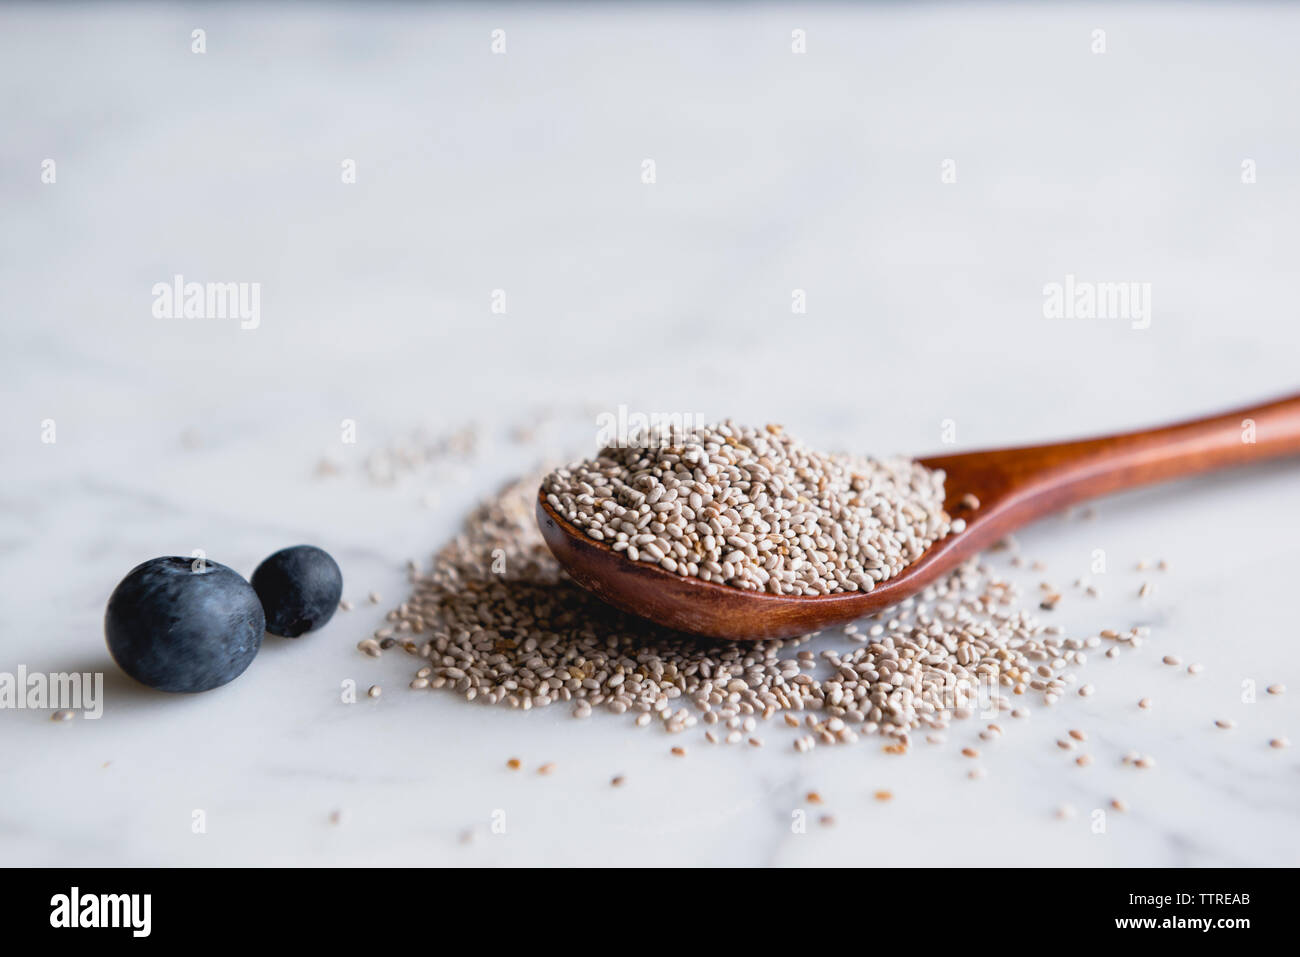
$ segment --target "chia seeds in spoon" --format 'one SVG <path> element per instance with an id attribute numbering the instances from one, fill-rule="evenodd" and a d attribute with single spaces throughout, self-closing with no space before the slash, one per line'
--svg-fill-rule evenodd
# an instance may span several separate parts
<path id="1" fill-rule="evenodd" d="M 883 459 L 827 454 L 809 449 L 775 425 L 754 428 L 728 422 L 683 432 L 651 431 L 637 445 L 605 448 L 598 456 L 551 472 L 542 485 L 551 507 L 594 540 L 603 541 L 632 560 L 656 564 L 670 572 L 744 589 L 796 597 L 866 591 L 899 573 L 952 528 L 944 508 L 944 475 L 905 458 Z"/>

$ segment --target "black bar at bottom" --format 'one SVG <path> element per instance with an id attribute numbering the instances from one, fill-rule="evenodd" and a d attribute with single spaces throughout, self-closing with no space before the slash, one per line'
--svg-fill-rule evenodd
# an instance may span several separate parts
<path id="1" fill-rule="evenodd" d="M 1193 870 L 913 869 L 885 867 L 819 870 L 809 877 L 756 874 L 727 876 L 684 868 L 667 875 L 620 872 L 598 878 L 463 870 L 451 874 L 412 869 L 10 869 L 10 889 L 0 897 L 0 920 L 7 940 L 76 938 L 76 943 L 251 943 L 282 939 L 298 944 L 377 945 L 411 938 L 434 943 L 446 928 L 492 929 L 544 939 L 566 928 L 588 940 L 603 927 L 624 929 L 653 922 L 666 934 L 674 912 L 724 918 L 738 930 L 755 926 L 767 906 L 796 926 L 832 925 L 847 914 L 874 915 L 897 932 L 918 933 L 927 944 L 950 940 L 968 942 L 984 928 L 1010 930 L 1022 941 L 1041 931 L 1056 940 L 1123 939 L 1185 941 L 1194 936 L 1230 947 L 1255 933 L 1286 934 L 1294 927 L 1294 869 L 1197 869 Z"/>

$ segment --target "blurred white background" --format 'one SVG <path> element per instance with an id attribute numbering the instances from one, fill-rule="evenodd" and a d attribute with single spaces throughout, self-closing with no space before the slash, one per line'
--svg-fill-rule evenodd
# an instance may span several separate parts
<path id="1" fill-rule="evenodd" d="M 777 422 L 821 445 L 880 453 L 933 451 L 949 418 L 964 449 L 1146 425 L 1296 390 L 1300 375 L 1295 267 L 1300 258 L 1300 11 L 1274 4 L 832 5 L 33 5 L 0 7 L 0 458 L 1 668 L 106 667 L 99 618 L 112 585 L 141 559 L 199 548 L 246 574 L 276 547 L 313 540 L 338 554 L 355 600 L 372 587 L 399 599 L 405 558 L 429 554 L 496 480 L 544 459 L 588 450 L 598 409 L 631 408 Z M 382 611 L 375 608 L 292 648 L 271 647 L 236 685 L 190 701 L 159 700 L 118 683 L 104 720 L 62 728 L 34 715 L 0 714 L 7 807 L 0 810 L 0 858 L 19 863 L 418 861 L 417 852 L 500 861 L 589 861 L 612 832 L 651 862 L 855 861 L 853 839 L 777 848 L 806 765 L 783 751 L 659 768 L 667 742 L 627 747 L 623 725 L 573 733 L 563 716 L 499 715 L 404 693 L 405 663 L 383 662 L 392 695 L 349 725 L 331 702 L 343 669 L 369 674 L 351 650 Z M 1228 702 L 1244 667 L 1299 674 L 1287 599 L 1298 554 L 1285 535 L 1296 472 L 1281 467 L 1123 499 L 1120 519 L 1086 533 L 1030 533 L 1069 579 L 1099 542 L 1127 561 L 1162 548 L 1188 578 L 1153 618 L 1187 623 L 1179 639 L 1209 660 L 1229 642 L 1248 646 L 1219 670 Z M 995 827 L 963 848 L 932 848 L 931 862 L 1276 863 L 1300 849 L 1290 793 L 1295 759 L 1267 754 L 1166 775 L 1127 841 L 1055 836 L 1049 812 L 1063 795 L 1037 779 L 1036 743 L 982 794 Z M 669 790 L 700 789 L 691 806 L 665 810 L 649 794 L 637 813 L 661 829 L 625 834 L 626 810 L 589 806 L 553 779 L 551 814 L 512 844 L 459 850 L 454 836 L 496 806 L 499 766 L 522 737 L 537 752 L 591 761 L 592 789 L 641 759 Z M 376 490 L 358 474 L 366 452 L 416 428 L 449 431 L 475 422 L 483 454 L 426 500 L 424 485 Z M 1043 286 L 1066 278 L 1151 283 L 1152 324 L 1043 318 Z M 261 322 L 154 318 L 152 287 L 180 273 L 189 281 L 261 283 Z M 958 811 L 940 794 L 953 770 L 917 756 L 888 830 Z M 1158 717 L 1152 749 L 1197 756 L 1212 701 L 1181 719 Z M 240 823 L 220 842 L 194 842 L 187 815 L 203 801 Z M 338 803 L 359 809 L 352 836 L 321 837 L 324 815 Z M 854 780 L 861 756 L 818 755 L 821 781 Z M 381 808 L 439 807 L 414 838 Z M 512 426 L 543 418 L 549 429 L 525 448 L 505 440 Z M 1202 777 L 1251 781 L 1252 794 L 1198 790 Z M 1294 727 L 1294 708 L 1261 721 L 1256 738 Z M 757 814 L 701 821 L 691 809 L 722 805 Z M 322 454 L 338 459 L 346 474 L 327 482 L 312 473 Z M 460 769 L 454 796 L 426 761 Z M 1125 782 L 1068 797 L 1085 809 Z M 358 423 L 358 446 L 339 443 L 342 419 Z M 864 841 L 901 841 L 860 820 Z M 403 777 L 413 746 L 428 777 Z M 332 778 L 340 754 L 366 769 Z M 1078 628 L 1113 624 L 1084 608 Z M 806 290 L 807 314 L 791 313 L 794 289 Z M 41 443 L 42 421 L 53 419 L 58 442 Z"/>

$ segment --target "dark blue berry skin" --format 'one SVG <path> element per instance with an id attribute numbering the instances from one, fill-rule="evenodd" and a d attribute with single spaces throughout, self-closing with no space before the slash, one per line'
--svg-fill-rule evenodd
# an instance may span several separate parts
<path id="1" fill-rule="evenodd" d="M 338 607 L 342 594 L 343 582 L 339 566 L 327 552 L 312 545 L 300 545 L 283 549 L 271 555 L 258 566 L 251 579 L 252 586 L 261 600 L 265 614 L 267 630 L 272 634 L 284 637 L 296 637 L 320 627 L 329 621 Z"/>
<path id="2" fill-rule="evenodd" d="M 109 599 L 105 619 L 105 631 L 109 650 L 121 669 L 141 683 L 162 691 L 188 693 L 207 691 L 230 682 L 244 672 L 259 651 L 266 624 L 261 603 L 251 585 L 229 567 L 210 561 L 177 557 L 159 557 L 139 565 L 122 580 Z"/>

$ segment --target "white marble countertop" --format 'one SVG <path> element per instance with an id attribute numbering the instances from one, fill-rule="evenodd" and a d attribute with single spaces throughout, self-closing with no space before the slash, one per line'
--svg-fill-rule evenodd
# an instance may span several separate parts
<path id="1" fill-rule="evenodd" d="M 1098 693 L 1040 709 L 984 752 L 985 780 L 966 779 L 977 723 L 895 758 L 873 741 L 798 756 L 775 728 L 765 749 L 709 747 L 696 729 L 682 740 L 607 714 L 579 723 L 560 708 L 522 714 L 408 690 L 410 658 L 365 659 L 354 648 L 404 592 L 406 559 L 428 559 L 480 495 L 544 459 L 589 450 L 596 411 L 616 407 L 781 422 L 814 443 L 869 452 L 932 452 L 951 419 L 958 449 L 1065 437 L 1213 411 L 1297 389 L 1300 136 L 1294 56 L 1300 12 L 1279 7 L 903 8 L 544 8 L 78 7 L 0 9 L 0 325 L 0 582 L 0 670 L 104 672 L 104 716 L 53 723 L 47 711 L 0 710 L 0 864 L 634 864 L 1143 865 L 1294 864 L 1300 857 L 1300 748 L 1270 749 L 1271 737 L 1300 738 L 1300 652 L 1293 600 L 1300 548 L 1291 532 L 1300 465 L 1289 462 L 1102 500 L 1095 519 L 1052 517 L 1018 537 L 1047 572 L 1003 568 L 1027 589 L 1086 573 L 1095 548 L 1109 556 L 1099 600 L 1068 597 L 1052 615 L 1075 634 L 1145 623 L 1153 635 L 1139 651 L 1083 669 Z M 273 549 L 306 540 L 332 551 L 356 607 L 297 643 L 270 638 L 249 671 L 230 686 L 191 698 L 150 693 L 117 673 L 102 642 L 104 601 L 139 560 L 198 549 L 247 575 Z M 1044 319 L 1042 288 L 1065 277 L 1152 283 L 1152 323 Z M 261 282 L 261 323 L 153 317 L 151 287 L 179 273 L 199 281 Z M 473 456 L 374 483 L 365 456 L 420 428 L 444 435 L 472 424 L 480 441 Z M 1086 728 L 1096 764 L 1081 770 L 1054 742 L 1068 727 Z M 341 704 L 341 680 L 384 686 L 380 699 Z M 1129 805 L 1094 834 L 1092 812 L 1117 796 Z M 1159 663 L 1168 653 L 1205 666 L 1197 677 Z M 1121 765 L 1129 749 L 1154 756 L 1150 771 Z M 791 30 L 807 30 L 808 53 L 791 54 Z M 1142 574 L 1134 563 L 1164 558 L 1170 571 Z M 793 289 L 807 290 L 807 314 L 790 313 Z M 491 54 L 491 30 L 506 30 L 507 54 Z M 190 52 L 192 29 L 206 29 L 207 53 Z M 803 807 L 814 823 L 793 834 L 791 813 Z M 1093 29 L 1106 30 L 1106 53 L 1089 53 Z M 342 420 L 356 421 L 357 444 L 340 442 Z M 343 160 L 356 160 L 357 183 L 340 183 Z M 341 475 L 316 475 L 322 456 L 338 462 Z M 957 182 L 940 182 L 943 160 L 956 160 Z"/>

